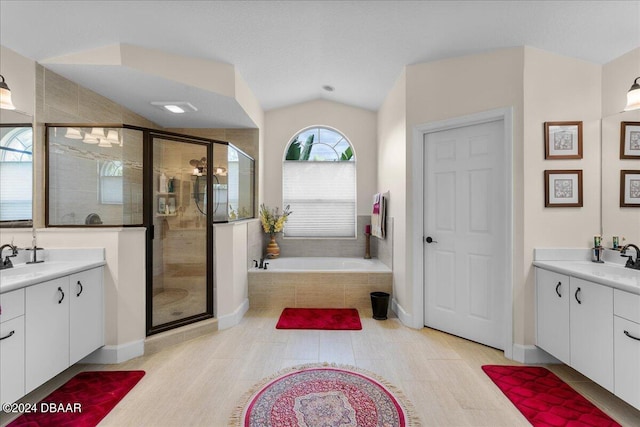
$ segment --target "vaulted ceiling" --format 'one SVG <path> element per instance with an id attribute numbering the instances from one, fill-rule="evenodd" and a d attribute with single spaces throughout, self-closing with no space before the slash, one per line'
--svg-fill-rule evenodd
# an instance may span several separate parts
<path id="1" fill-rule="evenodd" d="M 376 111 L 405 65 L 517 46 L 530 46 L 602 65 L 640 45 L 640 1 L 14 1 L 0 0 L 0 44 L 49 68 L 167 127 L 249 127 L 253 125 L 231 95 L 192 83 L 184 79 L 175 79 L 121 64 L 62 63 L 53 59 L 109 46 L 128 45 L 218 64 L 228 64 L 248 86 L 265 111 L 314 99 L 322 98 Z M 157 109 L 150 101 L 190 101 L 203 114 L 176 118 Z M 331 92 L 322 89 L 326 84 L 336 89 Z"/>

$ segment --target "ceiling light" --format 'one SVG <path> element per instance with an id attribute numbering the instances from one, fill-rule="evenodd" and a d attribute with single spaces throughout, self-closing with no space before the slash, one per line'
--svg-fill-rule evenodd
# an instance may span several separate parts
<path id="1" fill-rule="evenodd" d="M 179 106 L 175 105 L 165 105 L 164 108 L 170 112 L 178 114 L 181 114 L 185 112 L 186 111 Z"/>
<path id="2" fill-rule="evenodd" d="M 0 108 L 8 110 L 14 110 L 17 108 L 13 104 L 11 98 L 11 92 L 2 75 L 0 75 L 1 80 L 0 85 Z"/>
<path id="3" fill-rule="evenodd" d="M 179 114 L 198 111 L 196 107 L 189 103 L 180 101 L 181 102 L 151 102 L 151 104 L 158 107 L 163 109 L 164 111 L 168 111 L 175 114 Z"/>
<path id="4" fill-rule="evenodd" d="M 640 80 L 640 77 L 637 77 L 631 87 L 627 94 L 627 104 L 624 111 L 628 111 L 640 109 L 640 85 L 637 80 Z"/>

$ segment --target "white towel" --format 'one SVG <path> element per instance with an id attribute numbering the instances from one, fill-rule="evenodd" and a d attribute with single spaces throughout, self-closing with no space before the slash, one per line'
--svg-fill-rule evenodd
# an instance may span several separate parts
<path id="1" fill-rule="evenodd" d="M 385 237 L 386 213 L 386 199 L 388 196 L 389 192 L 383 194 L 379 193 L 375 194 L 373 198 L 373 202 L 371 218 L 371 232 L 372 236 L 382 239 L 386 238 Z"/>

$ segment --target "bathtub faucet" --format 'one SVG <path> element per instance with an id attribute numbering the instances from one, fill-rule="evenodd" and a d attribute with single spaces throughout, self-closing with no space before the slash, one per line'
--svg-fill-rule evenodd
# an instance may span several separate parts
<path id="1" fill-rule="evenodd" d="M 259 264 L 257 260 L 253 260 L 254 264 L 254 267 L 257 268 L 262 269 L 266 269 L 266 266 L 264 266 L 268 263 L 264 263 L 264 258 L 261 258 L 259 262 Z"/>

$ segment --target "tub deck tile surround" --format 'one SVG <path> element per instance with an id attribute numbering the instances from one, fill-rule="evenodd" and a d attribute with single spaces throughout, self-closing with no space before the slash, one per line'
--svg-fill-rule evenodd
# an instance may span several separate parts
<path id="1" fill-rule="evenodd" d="M 356 308 L 361 311 L 363 315 L 371 315 L 370 292 L 383 292 L 392 293 L 392 273 L 388 272 L 378 273 L 354 272 L 256 272 L 250 271 L 248 275 L 248 285 L 249 303 L 251 308 L 272 309 L 282 309 L 288 307 L 305 308 L 338 308 L 349 307 Z"/>

